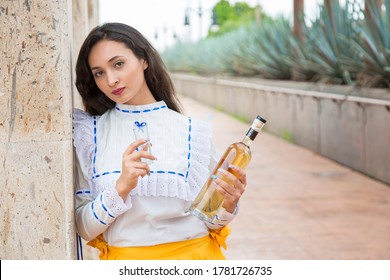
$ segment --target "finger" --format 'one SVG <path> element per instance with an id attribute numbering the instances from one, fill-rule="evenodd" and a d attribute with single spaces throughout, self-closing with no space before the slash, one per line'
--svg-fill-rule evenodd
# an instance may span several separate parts
<path id="1" fill-rule="evenodd" d="M 124 169 L 131 172 L 134 169 L 145 169 L 149 174 L 150 169 L 148 164 L 141 161 L 125 160 L 124 163 Z"/>
<path id="2" fill-rule="evenodd" d="M 131 160 L 138 161 L 140 161 L 142 157 L 143 158 L 153 160 L 157 160 L 157 159 L 154 155 L 147 151 L 140 150 L 135 152 L 134 152 L 131 154 L 126 156 Z"/>
<path id="3" fill-rule="evenodd" d="M 141 168 L 136 170 L 139 172 L 139 176 L 142 177 L 147 176 L 145 175 L 150 175 L 150 169 L 148 168 Z"/>
<path id="4" fill-rule="evenodd" d="M 230 185 L 234 187 L 241 188 L 242 186 L 242 184 L 238 177 L 236 176 L 232 173 L 224 169 L 220 168 L 218 170 L 219 176 L 217 177 L 223 178 L 227 183 L 232 184 Z"/>
<path id="5" fill-rule="evenodd" d="M 226 194 L 227 196 L 231 196 L 239 198 L 241 195 L 243 191 L 242 188 L 236 187 L 227 182 L 223 179 L 219 178 L 216 178 L 214 181 L 215 184 L 217 189 L 221 191 L 219 192 L 222 194 Z"/>
<path id="6" fill-rule="evenodd" d="M 225 198 L 223 199 L 227 199 L 227 198 L 232 196 L 232 194 L 231 194 L 223 187 L 216 182 L 215 183 L 215 189 Z"/>
<path id="7" fill-rule="evenodd" d="M 233 165 L 229 165 L 228 171 L 229 171 L 235 175 L 242 183 L 242 184 L 246 185 L 246 172 L 244 170 L 237 166 Z"/>
<path id="8" fill-rule="evenodd" d="M 130 172 L 132 176 L 137 177 L 143 177 L 147 175 L 150 175 L 150 171 L 149 168 L 133 168 Z"/>
<path id="9" fill-rule="evenodd" d="M 137 140 L 131 143 L 124 152 L 123 155 L 124 156 L 131 154 L 141 145 L 142 145 L 148 142 L 150 140 L 144 139 L 141 139 Z"/>
<path id="10" fill-rule="evenodd" d="M 146 142 L 146 143 L 139 146 L 137 150 L 138 151 L 145 151 L 151 153 L 150 146 L 151 148 L 152 144 L 151 142 Z M 156 158 L 152 159 L 155 160 L 156 160 Z"/>
<path id="11" fill-rule="evenodd" d="M 232 193 L 234 193 L 234 189 L 232 192 L 230 191 L 226 188 L 222 186 L 217 183 L 215 183 L 215 189 L 225 198 L 223 199 L 227 199 L 232 200 L 233 197 L 237 197 Z"/>
<path id="12" fill-rule="evenodd" d="M 150 170 L 148 167 L 142 168 L 144 167 L 137 168 L 139 167 L 133 167 L 129 169 L 122 172 L 129 180 L 138 178 L 139 177 L 143 177 L 147 175 L 150 175 Z"/>
<path id="13" fill-rule="evenodd" d="M 145 151 L 149 151 L 150 142 L 146 142 L 146 143 L 139 146 L 138 149 L 139 150 Z"/>

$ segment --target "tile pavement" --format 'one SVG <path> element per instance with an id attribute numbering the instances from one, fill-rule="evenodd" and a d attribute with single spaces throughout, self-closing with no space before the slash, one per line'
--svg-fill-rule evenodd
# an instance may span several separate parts
<path id="1" fill-rule="evenodd" d="M 248 259 L 269 260 L 390 260 L 390 186 L 375 180 L 306 149 L 287 142 L 264 131 L 257 137 L 252 146 L 252 160 L 247 169 L 248 186 L 241 200 L 240 212 L 231 224 L 232 232 L 228 239 L 228 250 L 226 254 L 228 259 L 244 260 Z M 220 155 L 231 142 L 241 141 L 249 126 L 225 114 L 186 97 L 180 96 L 187 115 L 209 121 L 214 125 L 214 141 Z"/>

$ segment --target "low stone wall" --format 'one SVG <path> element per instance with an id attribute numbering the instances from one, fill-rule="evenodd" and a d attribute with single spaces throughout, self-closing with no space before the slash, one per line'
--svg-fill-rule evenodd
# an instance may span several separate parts
<path id="1" fill-rule="evenodd" d="M 390 183 L 390 99 L 390 90 L 375 90 L 375 95 L 382 98 L 370 98 L 360 89 L 359 96 L 341 93 L 336 94 L 291 87 L 275 86 L 268 81 L 266 85 L 258 81 L 250 81 L 242 79 L 208 78 L 184 74 L 171 73 L 171 75 L 178 93 L 189 97 L 243 119 L 250 121 L 258 114 L 267 119 L 266 129 L 270 132 L 336 161 L 384 182 Z"/>

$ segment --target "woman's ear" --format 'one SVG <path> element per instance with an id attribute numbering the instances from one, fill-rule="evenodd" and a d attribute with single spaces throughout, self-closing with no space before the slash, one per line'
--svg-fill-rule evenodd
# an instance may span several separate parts
<path id="1" fill-rule="evenodd" d="M 145 71 L 148 67 L 148 64 L 146 60 L 143 60 L 143 68 Z"/>

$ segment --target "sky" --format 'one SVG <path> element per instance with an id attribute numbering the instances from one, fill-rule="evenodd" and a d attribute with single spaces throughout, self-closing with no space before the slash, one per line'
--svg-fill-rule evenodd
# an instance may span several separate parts
<path id="1" fill-rule="evenodd" d="M 206 36 L 207 31 L 211 24 L 211 9 L 220 0 L 99 0 L 100 22 L 121 22 L 132 26 L 137 29 L 159 50 L 163 50 L 167 47 L 175 43 L 177 39 L 195 41 Z M 291 18 L 293 10 L 293 0 L 229 0 L 231 4 L 238 2 L 246 2 L 253 8 L 258 2 L 267 14 L 272 16 L 281 15 Z M 318 11 L 318 3 L 322 3 L 322 0 L 305 0 L 305 13 L 314 17 Z M 184 25 L 184 19 L 187 10 L 191 23 L 190 27 Z M 198 16 L 198 11 L 200 5 L 203 12 L 201 17 Z"/>

